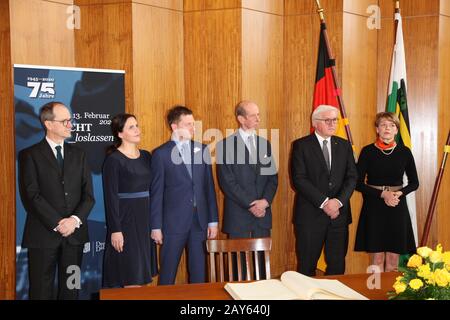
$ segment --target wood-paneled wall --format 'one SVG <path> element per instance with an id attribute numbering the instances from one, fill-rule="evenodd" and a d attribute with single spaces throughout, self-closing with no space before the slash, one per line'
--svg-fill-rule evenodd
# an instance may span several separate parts
<path id="1" fill-rule="evenodd" d="M 2 179 L 0 179 L 0 197 L 2 200 L 0 206 L 0 299 L 14 299 L 15 295 L 15 214 L 15 159 L 14 115 L 13 105 L 14 101 L 12 93 L 13 90 L 11 48 L 10 7 L 8 2 L 2 1 L 0 4 L 0 64 L 1 68 L 0 77 L 0 108 L 1 112 L 0 121 L 0 125 L 2 129 L 2 143 L 0 143 L 0 172 L 2 172 Z"/>
<path id="2" fill-rule="evenodd" d="M 177 3 L 171 3 L 172 7 L 162 7 L 163 1 L 158 7 L 139 3 L 133 3 L 133 14 L 132 18 L 133 24 L 133 93 L 134 97 L 133 112 L 137 115 L 142 127 L 143 135 L 142 146 L 150 151 L 170 138 L 170 130 L 165 120 L 166 112 L 170 107 L 176 104 L 184 104 L 185 99 L 184 88 L 184 61 L 183 38 L 183 11 L 173 9 L 182 6 L 182 0 Z"/>
<path id="3" fill-rule="evenodd" d="M 132 6 L 130 2 L 118 1 L 108 1 L 105 5 L 99 1 L 75 1 L 75 4 L 79 6 L 81 15 L 80 29 L 75 29 L 74 33 L 75 37 L 75 66 L 82 67 L 125 70 L 125 102 L 129 112 L 133 112 L 134 99 L 133 84 L 133 65 L 132 60 L 133 56 L 132 45 Z"/>
<path id="4" fill-rule="evenodd" d="M 56 1 L 30 0 L 15 0 L 10 2 L 11 22 L 11 45 L 12 59 L 13 63 L 18 64 L 55 65 L 56 66 L 73 66 L 75 61 L 74 56 L 74 30 L 67 27 L 67 22 L 69 18 L 69 14 L 67 14 L 67 7 L 73 2 L 68 0 Z"/>
<path id="5" fill-rule="evenodd" d="M 309 133 L 319 34 L 319 22 L 314 1 L 278 0 L 15 0 L 0 2 L 0 50 L 2 63 L 0 97 L 5 143 L 1 144 L 1 169 L 5 176 L 0 185 L 0 196 L 7 200 L 0 204 L 0 241 L 11 245 L 0 246 L 0 298 L 14 298 L 14 247 L 15 242 L 14 209 L 15 160 L 14 156 L 14 132 L 10 125 L 14 118 L 11 69 L 12 63 L 118 69 L 126 70 L 126 110 L 136 114 L 143 130 L 142 147 L 150 150 L 168 139 L 169 131 L 164 122 L 165 112 L 174 104 L 184 104 L 193 109 L 199 122 L 196 139 L 215 143 L 218 138 L 204 133 L 207 129 L 216 128 L 226 135 L 226 129 L 235 129 L 234 105 L 241 99 L 250 99 L 258 102 L 262 117 L 261 128 L 278 129 L 278 151 L 279 187 L 274 205 L 272 269 L 275 276 L 287 270 L 296 268 L 295 243 L 292 222 L 294 193 L 289 180 L 288 164 L 292 141 Z M 436 173 L 442 157 L 442 148 L 450 128 L 450 95 L 447 89 L 450 78 L 450 0 L 401 0 L 407 58 L 409 99 L 413 144 L 421 185 L 417 195 L 419 230 L 421 234 Z M 321 0 L 326 15 L 328 30 L 358 155 L 361 147 L 374 140 L 373 119 L 377 111 L 384 110 L 393 43 L 393 0 Z M 439 240 L 447 250 L 450 246 L 449 223 L 450 173 L 446 169 L 429 244 L 435 245 Z M 364 272 L 368 262 L 366 253 L 353 253 L 354 239 L 361 203 L 361 196 L 356 192 L 352 199 L 353 216 L 347 260 L 347 273 Z M 381 6 L 382 24 L 380 30 L 371 30 L 366 27 L 367 7 L 374 4 Z M 73 3 L 81 7 L 81 29 L 67 29 L 67 6 Z M 177 279 L 178 284 L 188 280 L 184 258 Z M 223 207 L 223 197 L 216 183 L 219 207 Z"/>
<path id="6" fill-rule="evenodd" d="M 376 113 L 377 95 L 377 29 L 368 29 L 367 24 L 368 15 L 365 10 L 372 0 L 366 1 L 351 1 L 345 2 L 343 20 L 342 84 L 343 90 L 343 95 L 354 141 L 356 156 L 358 156 L 362 147 L 373 142 L 376 134 L 372 123 Z M 362 198 L 360 192 L 354 192 L 351 202 L 353 222 L 349 227 L 349 246 L 346 261 L 346 273 L 365 273 L 368 263 L 368 254 L 354 251 L 355 236 L 362 204 Z"/>
<path id="7" fill-rule="evenodd" d="M 267 130 L 267 137 L 271 142 L 278 170 L 279 180 L 277 192 L 272 205 L 273 214 L 272 237 L 271 272 L 278 275 L 285 271 L 289 258 L 284 248 L 290 247 L 290 237 L 286 237 L 286 234 L 292 234 L 292 225 L 288 219 L 288 205 L 285 201 L 289 186 L 287 165 L 289 148 L 287 144 L 285 127 L 287 122 L 283 108 L 284 103 L 283 92 L 283 72 L 284 68 L 283 61 L 283 34 L 284 26 L 282 12 L 282 8 L 277 7 L 278 1 L 261 1 L 262 7 L 253 6 L 259 11 L 251 9 L 243 9 L 242 15 L 242 99 L 255 101 L 259 105 L 261 119 L 260 128 Z M 246 1 L 251 5 L 250 1 Z"/>
<path id="8" fill-rule="evenodd" d="M 441 0 L 441 7 L 439 19 L 439 65 L 438 69 L 439 81 L 439 99 L 438 122 L 438 143 L 437 147 L 438 163 L 440 166 L 443 156 L 443 148 L 450 133 L 450 90 L 449 90 L 450 76 L 450 0 Z M 449 156 L 443 178 L 435 218 L 437 222 L 437 241 L 443 244 L 445 250 L 450 250 L 450 234 L 449 230 L 450 222 L 450 158 Z"/>

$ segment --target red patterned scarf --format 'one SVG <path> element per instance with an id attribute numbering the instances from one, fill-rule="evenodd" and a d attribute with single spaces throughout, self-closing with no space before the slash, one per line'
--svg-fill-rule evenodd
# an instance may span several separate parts
<path id="1" fill-rule="evenodd" d="M 375 146 L 381 150 L 390 150 L 396 147 L 397 144 L 394 139 L 391 143 L 387 144 L 379 138 L 378 138 L 376 142 L 375 141 Z"/>

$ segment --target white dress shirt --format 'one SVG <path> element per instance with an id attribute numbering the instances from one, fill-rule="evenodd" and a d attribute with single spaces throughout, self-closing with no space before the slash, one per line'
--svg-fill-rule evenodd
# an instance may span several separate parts
<path id="1" fill-rule="evenodd" d="M 59 146 L 61 147 L 61 153 L 64 160 L 64 141 L 60 144 L 58 144 L 53 141 L 47 137 L 46 138 L 46 139 L 50 146 L 55 157 L 56 159 L 57 155 L 57 152 L 56 147 Z"/>
<path id="2" fill-rule="evenodd" d="M 256 135 L 254 130 L 250 131 L 246 131 L 241 128 L 240 127 L 238 131 L 245 144 L 246 145 L 249 152 L 251 151 L 249 144 L 248 146 L 250 136 L 253 136 L 253 146 L 256 151 Z"/>

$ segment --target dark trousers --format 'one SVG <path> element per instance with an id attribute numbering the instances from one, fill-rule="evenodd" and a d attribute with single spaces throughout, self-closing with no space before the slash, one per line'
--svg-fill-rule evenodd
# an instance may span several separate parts
<path id="1" fill-rule="evenodd" d="M 345 257 L 347 252 L 348 242 L 348 225 L 343 225 L 336 226 L 331 222 L 319 223 L 313 225 L 309 224 L 295 224 L 296 238 L 296 245 L 298 261 L 298 272 L 310 276 L 315 276 L 318 261 L 323 247 L 324 247 L 325 261 L 327 265 L 325 275 L 335 275 L 344 274 L 345 270 Z"/>
<path id="2" fill-rule="evenodd" d="M 271 229 L 266 229 L 255 227 L 250 231 L 233 233 L 229 233 L 229 239 L 244 238 L 256 238 L 271 237 Z M 259 267 L 261 279 L 265 279 L 265 267 L 264 252 L 258 252 Z M 246 278 L 246 273 L 247 271 L 245 261 L 245 253 L 241 253 L 241 265 L 243 276 L 243 280 L 251 280 Z M 232 280 L 238 281 L 237 270 L 237 259 L 236 255 L 233 255 L 233 269 L 234 279 Z M 256 279 L 255 275 L 252 276 Z"/>
<path id="3" fill-rule="evenodd" d="M 55 299 L 55 273 L 58 268 L 58 289 L 56 295 L 57 299 L 62 300 L 76 300 L 80 291 L 76 288 L 72 288 L 73 280 L 73 276 L 81 276 L 81 273 L 77 274 L 73 269 L 67 269 L 71 266 L 77 266 L 81 268 L 83 249 L 83 245 L 72 245 L 68 243 L 67 239 L 63 239 L 60 245 L 55 248 L 28 248 L 29 287 L 29 299 L 34 300 L 50 300 Z"/>
<path id="4" fill-rule="evenodd" d="M 180 259 L 184 248 L 187 247 L 188 268 L 189 278 L 189 283 L 202 283 L 206 282 L 206 248 L 205 241 L 207 237 L 207 232 L 201 228 L 196 211 L 194 213 L 192 223 L 189 231 L 184 233 L 174 234 L 163 233 L 163 243 L 160 254 L 160 268 L 159 285 L 169 285 L 174 284 Z"/>

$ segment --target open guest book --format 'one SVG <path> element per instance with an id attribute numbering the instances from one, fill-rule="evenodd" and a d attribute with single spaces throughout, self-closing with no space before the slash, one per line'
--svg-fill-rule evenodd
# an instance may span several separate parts
<path id="1" fill-rule="evenodd" d="M 281 281 L 273 279 L 269 280 L 264 280 L 247 283 L 227 283 L 224 287 L 231 296 L 236 300 L 291 300 L 295 299 L 306 300 L 368 300 L 367 298 L 337 280 L 323 279 L 317 279 L 309 277 L 294 271 L 285 271 L 281 277 Z"/>

